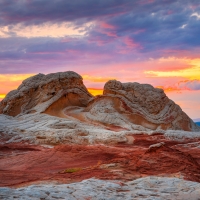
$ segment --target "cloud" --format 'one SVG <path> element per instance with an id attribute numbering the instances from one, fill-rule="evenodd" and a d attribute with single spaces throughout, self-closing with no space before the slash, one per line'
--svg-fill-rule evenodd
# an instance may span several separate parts
<path id="1" fill-rule="evenodd" d="M 178 92 L 182 92 L 187 90 L 190 91 L 200 90 L 200 80 L 196 80 L 198 79 L 194 80 L 184 80 L 177 82 L 173 84 L 164 85 L 160 86 L 156 86 L 156 87 L 161 88 L 167 92 L 174 92 L 174 91 Z"/>
<path id="2" fill-rule="evenodd" d="M 194 81 L 185 83 L 184 80 L 199 80 L 200 74 L 200 39 L 199 35 L 200 29 L 200 7 L 199 0 L 136 0 L 132 1 L 128 0 L 59 0 L 52 1 L 46 0 L 0 0 L 0 74 L 26 74 L 47 73 L 71 70 L 83 75 L 87 74 L 86 85 L 91 88 L 102 88 L 106 80 L 110 77 L 114 77 L 123 82 L 131 82 L 136 81 L 142 83 L 149 83 L 155 86 L 160 86 L 166 89 L 175 89 L 178 91 L 186 91 L 184 88 L 192 90 L 198 88 L 198 83 Z M 5 83 L 0 82 L 1 90 L 5 89 L 4 93 L 0 92 L 1 95 L 13 88 L 20 83 L 9 80 Z"/>
<path id="3" fill-rule="evenodd" d="M 184 29 L 187 25 L 188 24 L 183 24 L 180 28 Z"/>
<path id="4" fill-rule="evenodd" d="M 171 57 L 167 58 L 160 58 L 159 61 L 161 62 L 161 66 L 165 66 L 165 63 L 169 62 L 172 67 L 170 68 L 167 69 L 169 70 L 159 70 L 159 71 L 155 69 L 153 70 L 146 70 L 144 73 L 149 75 L 153 77 L 161 77 L 165 78 L 170 77 L 182 77 L 192 79 L 198 79 L 200 76 L 200 59 L 198 58 L 194 59 L 186 58 L 180 58 Z M 173 68 L 173 65 L 174 66 L 176 67 Z"/>
<path id="5" fill-rule="evenodd" d="M 124 42 L 128 48 L 142 48 L 140 44 L 136 42 L 131 38 L 127 37 L 125 37 L 124 40 Z"/>
<path id="6" fill-rule="evenodd" d="M 175 1 L 171 0 L 160 0 L 148 1 L 138 0 L 134 1 L 124 0 L 120 1 L 116 0 L 88 0 L 84 1 L 80 0 L 68 1 L 61 0 L 57 1 L 38 0 L 28 1 L 0 0 L 0 26 L 4 28 L 0 32 L 0 73 L 31 73 L 73 70 L 86 75 L 89 71 L 101 73 L 105 71 L 112 71 L 122 69 L 130 73 L 131 70 L 135 72 L 141 71 L 154 72 L 147 75 L 152 76 L 158 72 L 160 76 L 169 76 L 168 71 L 177 71 L 193 69 L 192 67 L 198 65 L 195 63 L 189 63 L 183 58 L 195 59 L 199 57 L 200 45 L 200 39 L 199 34 L 200 30 L 199 21 L 196 16 L 190 16 L 195 13 L 199 13 L 200 7 L 198 1 L 179 0 Z M 159 61 L 160 57 L 167 59 L 171 57 L 175 57 L 184 61 L 171 60 Z"/>
<path id="7" fill-rule="evenodd" d="M 104 1 L 100 0 L 92 1 L 94 0 L 84 0 L 86 1 L 78 0 L 71 1 L 69 0 L 50 1 L 48 0 L 35 0 L 31 1 L 27 0 L 22 1 L 22 0 L 18 1 L 12 0 L 0 0 L 0 18 L 1 16 L 0 24 L 4 25 L 13 24 L 23 23 L 27 25 L 34 24 L 34 25 L 49 22 L 55 23 L 60 22 L 70 22 L 80 20 L 82 20 L 79 24 L 85 20 L 89 21 L 97 17 L 106 16 L 110 16 L 122 13 L 126 11 L 131 9 L 130 5 L 134 5 L 128 0 L 123 0 L 119 1 L 115 0 L 108 0 Z M 134 2 L 137 4 L 138 1 Z"/>
<path id="8" fill-rule="evenodd" d="M 0 29 L 0 38 L 17 37 L 31 38 L 38 37 L 53 37 L 51 38 L 58 37 L 63 37 L 67 36 L 76 37 L 84 36 L 87 32 L 86 30 L 90 27 L 92 26 L 92 22 L 90 23 L 86 23 L 81 26 L 78 28 L 77 28 L 72 24 L 74 23 L 66 22 L 62 22 L 64 23 L 57 24 L 45 23 L 41 25 L 37 25 L 23 26 L 25 25 L 19 23 L 10 27 L 8 26 L 1 26 Z"/>
<path id="9" fill-rule="evenodd" d="M 193 13 L 189 16 L 193 17 L 194 15 L 199 21 L 200 19 L 200 13 L 199 15 L 196 11 L 195 13 Z"/>
<path id="10" fill-rule="evenodd" d="M 194 90 L 200 90 L 200 80 L 185 80 L 187 81 L 183 81 L 178 83 L 178 87 L 179 89 Z"/>

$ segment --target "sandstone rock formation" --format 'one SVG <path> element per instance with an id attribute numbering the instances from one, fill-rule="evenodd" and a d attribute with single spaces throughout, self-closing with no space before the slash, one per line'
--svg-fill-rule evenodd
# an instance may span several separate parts
<path id="1" fill-rule="evenodd" d="M 196 124 L 184 113 L 180 107 L 167 97 L 163 90 L 159 89 L 147 84 L 131 83 L 122 83 L 116 80 L 112 80 L 107 82 L 104 87 L 103 95 L 97 97 L 90 101 L 86 108 L 82 110 L 74 108 L 70 110 L 65 109 L 65 114 L 81 119 L 78 117 L 82 115 L 82 120 L 89 121 L 96 124 L 103 125 L 112 130 L 133 130 L 146 131 L 155 130 L 159 131 L 164 130 L 173 130 L 196 131 L 200 130 Z"/>
<path id="2" fill-rule="evenodd" d="M 82 77 L 74 72 L 69 71 L 69 72 L 58 73 L 45 75 L 41 74 L 28 78 L 19 86 L 17 90 L 11 91 L 0 104 L 0 113 L 15 116 L 19 114 L 24 114 L 38 112 L 43 112 L 50 115 L 66 118 L 70 116 L 85 122 L 90 122 L 103 125 L 120 130 L 133 130 L 138 129 L 142 131 L 149 130 L 174 130 L 195 131 L 199 130 L 192 120 L 182 111 L 180 107 L 167 97 L 162 89 L 159 89 L 147 84 L 131 83 L 124 83 L 114 80 L 109 81 L 105 84 L 104 89 L 103 96 L 98 96 L 95 98 L 88 92 L 82 81 Z"/>
<path id="3" fill-rule="evenodd" d="M 129 121 L 135 124 L 138 124 L 153 130 L 157 129 L 161 129 L 168 130 L 166 129 L 191 131 L 196 129 L 196 126 L 190 118 L 184 113 L 180 107 L 167 97 L 163 90 L 158 88 L 154 88 L 154 87 L 148 84 L 140 84 L 135 82 L 133 83 L 122 83 L 115 80 L 111 80 L 106 83 L 104 87 L 104 96 L 109 97 L 114 103 L 116 108 L 120 113 L 124 114 Z"/>
<path id="4" fill-rule="evenodd" d="M 46 75 L 39 74 L 26 80 L 15 90 L 10 92 L 0 104 L 0 199 L 101 199 L 195 199 L 199 199 L 200 167 L 200 128 L 182 111 L 180 107 L 167 97 L 163 91 L 147 84 L 131 83 L 123 83 L 113 80 L 106 82 L 103 95 L 93 97 L 87 90 L 82 81 L 82 77 L 74 72 L 65 72 Z M 12 189 L 7 187 L 17 188 Z"/>
<path id="5" fill-rule="evenodd" d="M 92 95 L 88 92 L 82 81 L 82 77 L 76 73 L 69 70 L 68 72 L 48 74 L 49 75 L 39 74 L 24 80 L 17 90 L 14 90 L 8 93 L 6 97 L 2 101 L 0 104 L 0 113 L 5 114 L 12 116 L 15 116 L 19 114 L 23 114 L 36 112 L 38 110 L 42 112 L 56 101 L 60 101 L 55 105 L 57 106 L 52 105 L 52 113 L 55 109 L 60 110 L 68 106 L 72 105 L 83 106 L 87 105 L 88 101 L 92 99 Z M 55 112 L 58 113 L 58 111 Z"/>

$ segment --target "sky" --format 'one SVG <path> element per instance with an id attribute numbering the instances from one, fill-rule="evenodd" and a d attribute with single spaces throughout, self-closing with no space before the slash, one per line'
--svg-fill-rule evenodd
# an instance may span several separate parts
<path id="1" fill-rule="evenodd" d="M 83 78 L 85 84 L 93 94 L 97 94 L 101 93 L 105 82 L 111 79 L 115 79 L 124 82 L 132 82 L 147 83 L 151 84 L 155 87 L 163 88 L 168 96 L 178 104 L 193 119 L 200 117 L 200 8 L 199 0 L 72 0 L 56 0 L 52 1 L 46 0 L 0 0 L 0 100 L 4 98 L 9 91 L 17 88 L 25 78 L 40 73 L 45 74 L 64 71 L 74 71 L 80 74 Z"/>

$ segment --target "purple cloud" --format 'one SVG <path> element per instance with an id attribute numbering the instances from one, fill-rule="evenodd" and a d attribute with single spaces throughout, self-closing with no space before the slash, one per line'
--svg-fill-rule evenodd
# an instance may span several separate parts
<path id="1" fill-rule="evenodd" d="M 92 66 L 99 69 L 105 69 L 109 64 L 145 61 L 151 58 L 156 58 L 168 56 L 194 56 L 199 57 L 200 45 L 200 39 L 199 35 L 200 29 L 200 20 L 193 13 L 200 13 L 199 0 L 155 0 L 150 1 L 138 0 L 134 1 L 126 0 L 99 0 L 95 1 L 91 0 L 82 1 L 82 0 L 67 1 L 61 0 L 57 1 L 39 0 L 30 1 L 0 0 L 0 27 L 5 27 L 8 33 L 7 38 L 1 36 L 0 31 L 0 73 L 32 73 L 53 71 L 55 66 L 60 70 L 66 70 L 73 68 L 74 70 L 84 72 L 84 69 L 88 69 Z M 61 24 L 71 22 L 74 29 L 78 29 L 86 23 L 93 23 L 92 27 L 84 27 L 85 35 L 80 37 L 46 37 L 19 37 L 15 31 L 14 27 L 20 24 L 21 28 L 30 27 L 37 24 L 41 29 L 46 23 L 51 24 Z"/>
<path id="2" fill-rule="evenodd" d="M 200 80 L 193 80 L 189 81 L 183 81 L 178 84 L 178 88 L 181 89 L 196 90 L 200 90 Z"/>

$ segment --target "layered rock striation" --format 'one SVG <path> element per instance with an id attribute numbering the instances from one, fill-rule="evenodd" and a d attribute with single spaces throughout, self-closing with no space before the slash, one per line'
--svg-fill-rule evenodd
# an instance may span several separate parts
<path id="1" fill-rule="evenodd" d="M 87 118 L 94 121 L 98 121 L 99 123 L 106 124 L 112 127 L 114 126 L 123 128 L 127 130 L 138 130 L 142 131 L 155 130 L 174 130 L 195 131 L 199 131 L 198 127 L 182 110 L 179 105 L 175 104 L 173 101 L 168 98 L 162 89 L 156 88 L 148 84 L 130 83 L 122 83 L 118 81 L 114 80 L 110 80 L 105 84 L 103 94 L 102 96 L 98 96 L 89 103 L 86 110 L 89 114 L 86 114 Z"/>
<path id="2" fill-rule="evenodd" d="M 199 199 L 199 189 L 200 175 L 200 128 L 182 111 L 180 107 L 167 97 L 163 90 L 155 88 L 148 84 L 130 83 L 124 83 L 114 80 L 109 81 L 105 84 L 103 94 L 95 97 L 90 94 L 83 83 L 82 77 L 76 73 L 72 71 L 45 75 L 41 74 L 28 78 L 15 90 L 10 92 L 0 104 L 0 199 L 103 199 L 107 198 L 124 199 Z"/>
<path id="3" fill-rule="evenodd" d="M 152 130 L 159 129 L 168 130 L 166 129 L 177 130 L 182 130 L 187 131 L 198 130 L 197 126 L 193 122 L 182 110 L 179 105 L 175 104 L 173 101 L 168 98 L 162 89 L 156 88 L 148 84 L 140 84 L 136 82 L 130 83 L 122 83 L 115 80 L 111 80 L 106 83 L 104 87 L 104 91 L 103 93 L 105 97 L 109 97 L 113 101 L 115 106 L 119 113 L 125 115 L 128 120 L 133 123 L 141 125 Z"/>
<path id="4" fill-rule="evenodd" d="M 60 110 L 68 106 L 73 105 L 82 106 L 86 106 L 89 100 L 92 99 L 92 95 L 88 92 L 82 81 L 82 77 L 76 73 L 71 71 L 67 71 L 69 72 L 64 72 L 54 73 L 46 75 L 42 74 L 38 74 L 27 79 L 23 81 L 21 85 L 17 89 L 10 92 L 7 95 L 0 103 L 0 113 L 12 116 L 17 116 L 15 115 L 22 114 L 33 113 L 38 111 L 42 112 L 55 102 L 59 100 L 58 106 L 52 106 L 52 113 L 55 109 Z"/>
<path id="5" fill-rule="evenodd" d="M 140 84 L 135 82 L 131 83 L 124 83 L 114 80 L 110 80 L 105 84 L 103 94 L 96 97 L 93 97 L 88 91 L 84 84 L 81 76 L 74 72 L 70 71 L 45 75 L 43 74 L 39 74 L 24 80 L 17 90 L 14 90 L 8 93 L 6 97 L 0 104 L 0 114 L 4 114 L 12 116 L 23 116 L 35 113 L 39 115 L 38 118 L 40 118 L 42 113 L 54 116 L 82 122 L 90 126 L 91 124 L 106 129 L 113 131 L 155 131 L 172 130 L 195 131 L 200 131 L 200 129 L 182 110 L 179 105 L 176 104 L 168 98 L 162 89 L 155 88 L 148 84 Z"/>

